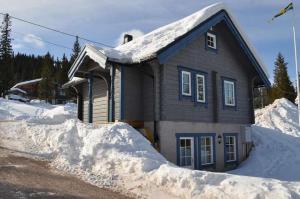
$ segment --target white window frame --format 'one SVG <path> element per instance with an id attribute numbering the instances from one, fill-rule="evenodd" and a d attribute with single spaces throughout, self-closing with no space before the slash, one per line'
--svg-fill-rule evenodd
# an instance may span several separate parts
<path id="1" fill-rule="evenodd" d="M 191 86 L 191 72 L 185 71 L 181 71 L 181 94 L 185 96 L 191 96 L 191 89 L 192 91 Z M 187 93 L 184 92 L 184 86 L 183 77 L 184 75 L 188 75 L 189 79 L 189 92 Z"/>
<path id="2" fill-rule="evenodd" d="M 186 165 L 182 167 L 194 169 L 194 137 L 180 137 L 179 142 L 179 161 L 180 165 L 182 165 L 181 162 L 181 140 L 190 140 L 191 144 L 191 165 L 188 165 L 184 164 Z M 183 157 L 188 157 L 190 156 L 186 156 L 186 155 Z"/>
<path id="3" fill-rule="evenodd" d="M 236 140 L 236 136 L 229 135 L 225 136 L 225 149 L 226 151 L 226 147 L 230 145 L 231 146 L 233 146 L 233 150 L 235 150 L 233 152 L 225 151 L 227 153 L 225 154 L 227 158 L 228 154 L 234 154 L 234 159 L 232 160 L 228 160 L 226 157 L 226 162 L 235 162 L 237 159 L 237 153 L 236 148 L 237 150 L 236 145 L 237 147 L 236 143 L 237 145 Z M 233 138 L 234 142 L 235 143 L 231 143 L 227 144 L 227 138 L 231 138 L 229 137 Z"/>
<path id="4" fill-rule="evenodd" d="M 207 37 L 206 41 L 207 45 L 206 43 L 207 47 L 214 49 L 217 49 L 217 44 L 216 35 L 211 33 L 207 32 L 207 36 L 205 37 Z M 214 40 L 210 41 L 211 43 L 212 41 L 213 46 L 209 45 L 209 41 L 208 38 L 210 37 Z"/>
<path id="5" fill-rule="evenodd" d="M 230 106 L 234 107 L 236 105 L 235 92 L 235 83 L 234 81 L 224 80 L 223 79 L 224 98 L 224 102 L 226 106 Z M 229 103 L 228 97 L 230 96 L 227 96 L 226 87 L 228 85 L 232 85 L 232 93 L 233 103 Z"/>
<path id="6" fill-rule="evenodd" d="M 196 77 L 196 90 L 197 102 L 205 103 L 206 101 L 206 90 L 205 79 L 205 75 L 199 74 L 197 74 Z M 198 79 L 199 77 L 203 79 L 203 100 L 200 100 L 199 98 L 199 94 L 198 85 L 199 87 Z"/>
<path id="7" fill-rule="evenodd" d="M 213 136 L 201 136 L 200 139 L 200 150 L 201 164 L 202 166 L 209 165 L 213 164 L 214 162 L 214 141 Z M 209 138 L 210 140 L 211 145 L 210 146 L 211 161 L 209 162 L 207 162 L 207 158 L 206 151 L 207 153 L 206 147 L 210 145 L 206 145 L 206 141 L 204 145 L 202 145 L 202 139 L 206 139 Z M 202 153 L 202 148 L 204 148 L 205 156 L 206 157 L 204 162 L 203 164 Z"/>

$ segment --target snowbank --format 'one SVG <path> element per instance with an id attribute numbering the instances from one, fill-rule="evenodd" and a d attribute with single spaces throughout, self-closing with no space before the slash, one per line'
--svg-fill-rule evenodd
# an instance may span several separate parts
<path id="1" fill-rule="evenodd" d="M 298 137 L 300 137 L 300 128 L 298 124 L 298 112 L 297 107 L 293 103 L 286 99 L 282 98 L 282 99 L 275 100 L 274 103 L 264 108 L 265 109 L 256 110 L 255 117 L 256 115 L 256 126 L 258 126 L 273 129 L 279 132 Z"/>
<path id="2" fill-rule="evenodd" d="M 196 171 L 180 168 L 164 159 L 141 134 L 127 124 L 120 123 L 105 125 L 98 127 L 84 124 L 73 118 L 64 117 L 59 123 L 50 123 L 43 120 L 25 120 L 7 123 L 0 123 L 0 145 L 47 157 L 52 160 L 52 165 L 63 171 L 74 174 L 86 181 L 101 187 L 107 187 L 132 194 L 138 197 L 153 198 L 279 198 L 300 198 L 300 178 L 292 178 L 292 171 L 286 179 L 278 180 L 290 167 L 294 168 L 294 175 L 299 177 L 299 172 L 296 172 L 299 156 L 296 152 L 300 150 L 299 139 L 278 131 L 258 126 L 254 126 L 254 140 L 256 147 L 250 158 L 235 174 L 217 173 L 202 171 Z M 42 113 L 49 118 L 59 115 L 65 115 L 65 108 L 55 108 L 51 110 L 46 108 Z M 282 164 L 287 158 L 297 160 L 288 162 L 289 165 Z M 270 171 L 274 171 L 271 176 L 264 175 Z M 277 154 L 279 158 L 271 160 Z M 277 179 L 273 179 L 278 171 Z M 263 170 L 259 173 L 259 167 Z"/>
<path id="3" fill-rule="evenodd" d="M 300 148 L 300 128 L 298 125 L 298 119 L 297 106 L 285 98 L 277 100 L 272 104 L 262 109 L 256 111 L 256 125 L 252 127 L 253 132 L 252 137 L 255 144 L 255 147 L 252 152 L 250 158 L 241 165 L 238 169 L 231 172 L 230 173 L 253 176 L 272 178 L 288 181 L 296 181 L 300 182 L 300 156 L 299 152 Z"/>
<path id="4" fill-rule="evenodd" d="M 53 105 L 40 101 L 33 101 L 29 103 L 25 103 L 17 101 L 8 100 L 6 99 L 0 98 L 0 120 L 33 120 L 37 121 L 42 120 L 44 121 L 49 120 L 50 123 L 63 121 L 67 118 L 75 118 L 77 108 L 75 104 L 70 103 L 65 105 Z"/>

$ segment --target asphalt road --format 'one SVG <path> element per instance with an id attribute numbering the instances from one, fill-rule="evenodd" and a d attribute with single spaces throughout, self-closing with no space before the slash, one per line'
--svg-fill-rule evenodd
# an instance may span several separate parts
<path id="1" fill-rule="evenodd" d="M 92 199 L 129 199 L 129 198 L 118 193 L 106 189 L 102 189 L 84 182 L 72 176 L 60 174 L 48 166 L 48 162 L 35 159 L 29 156 L 23 157 L 25 154 L 6 149 L 0 147 L 0 199 L 41 199 L 39 198 L 48 199 L 81 199 L 85 198 Z"/>

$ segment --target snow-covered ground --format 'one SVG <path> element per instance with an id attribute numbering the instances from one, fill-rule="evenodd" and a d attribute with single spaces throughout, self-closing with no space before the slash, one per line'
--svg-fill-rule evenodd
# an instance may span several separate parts
<path id="1" fill-rule="evenodd" d="M 88 182 L 102 187 L 106 187 L 139 197 L 150 198 L 289 198 L 300 198 L 300 132 L 297 123 L 296 106 L 284 99 L 278 100 L 264 109 L 256 112 L 257 124 L 253 126 L 253 132 L 252 136 L 255 146 L 249 159 L 242 164 L 239 168 L 229 173 L 218 173 L 203 171 L 197 171 L 180 168 L 169 162 L 155 150 L 147 140 L 138 132 L 127 124 L 120 123 L 98 126 L 86 125 L 77 120 L 75 116 L 75 105 L 59 106 L 54 106 L 43 104 L 26 104 L 0 99 L 0 113 L 2 120 L 13 120 L 0 122 L 0 146 L 16 149 L 48 158 L 52 161 L 52 165 L 62 171 L 74 174 Z"/>

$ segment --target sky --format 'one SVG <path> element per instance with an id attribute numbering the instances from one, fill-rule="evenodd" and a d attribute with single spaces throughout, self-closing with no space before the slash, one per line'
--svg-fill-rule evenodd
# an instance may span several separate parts
<path id="1" fill-rule="evenodd" d="M 28 0 L 24 1 L 18 0 L 0 0 L 0 12 L 4 13 L 8 13 L 13 16 L 24 19 L 69 33 L 80 36 L 112 46 L 116 46 L 120 42 L 120 38 L 126 31 L 138 36 L 151 31 L 159 27 L 180 19 L 193 13 L 201 9 L 206 6 L 220 1 L 208 0 L 116 0 L 47 0 Z M 288 63 L 288 72 L 293 82 L 295 79 L 295 68 L 292 29 L 292 12 L 278 18 L 271 23 L 268 22 L 273 16 L 290 3 L 290 0 L 224 0 L 223 2 L 229 7 L 254 46 L 257 50 L 259 55 L 269 70 L 271 82 L 273 75 L 274 61 L 278 52 L 282 53 Z M 30 54 L 43 55 L 48 51 L 56 57 L 61 57 L 64 53 L 69 57 L 74 42 L 74 38 L 66 36 L 34 26 L 16 20 L 12 20 L 12 26 L 13 48 L 15 53 L 18 52 Z M 300 2 L 295 0 L 295 23 L 298 30 L 297 39 L 300 52 Z M 65 47 L 60 47 L 47 43 L 50 42 L 55 43 Z M 81 45 L 87 44 L 87 41 L 80 41 Z"/>

